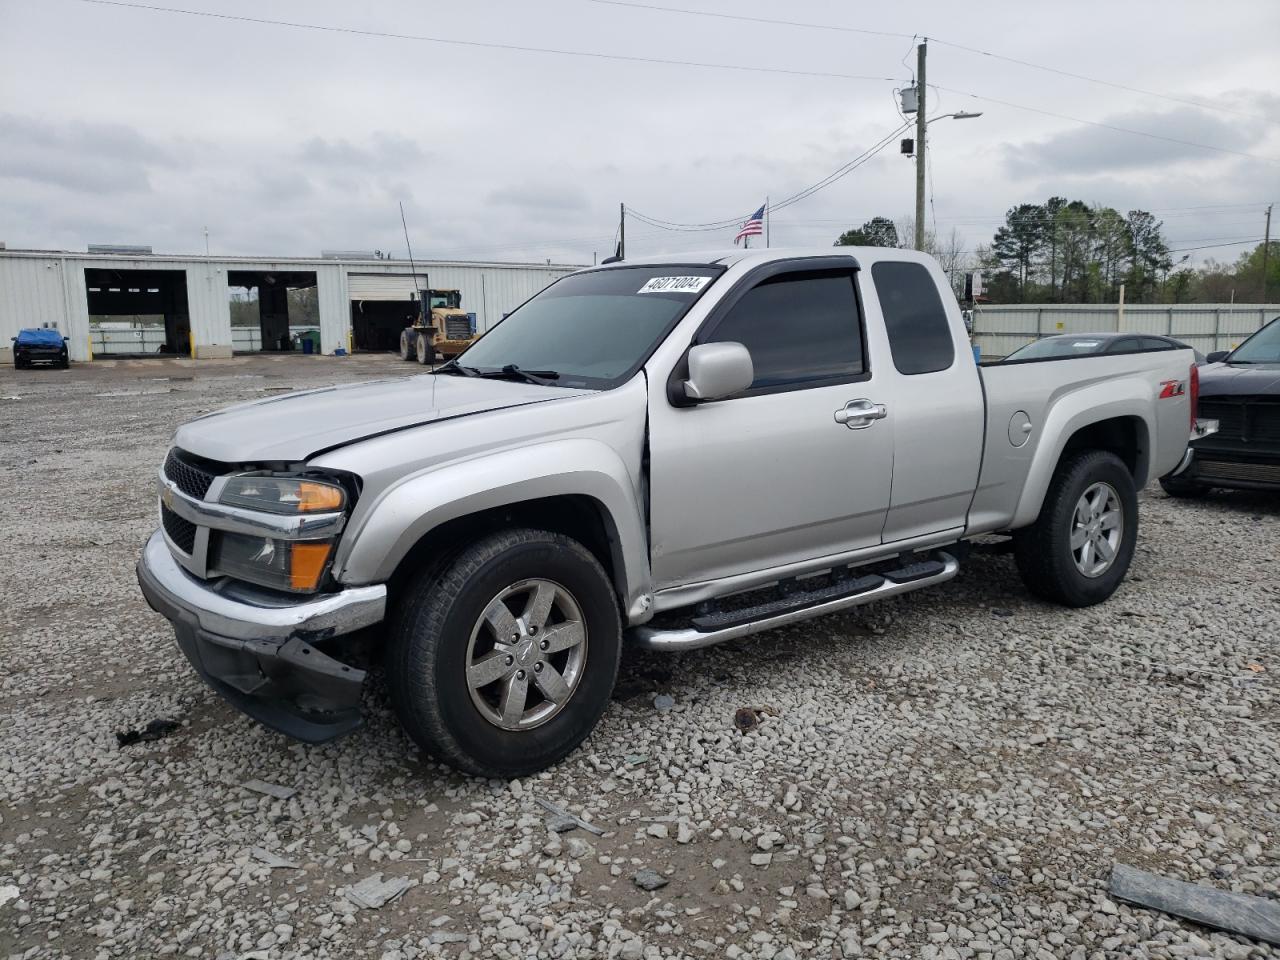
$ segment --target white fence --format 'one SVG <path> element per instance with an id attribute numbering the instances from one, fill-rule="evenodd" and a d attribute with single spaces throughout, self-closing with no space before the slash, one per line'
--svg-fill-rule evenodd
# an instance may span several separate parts
<path id="1" fill-rule="evenodd" d="M 1126 305 L 1123 310 L 1116 304 L 1051 305 L 1012 304 L 978 306 L 973 313 L 973 339 L 985 359 L 1001 358 L 1034 339 L 1059 333 L 1076 334 L 1110 332 L 1144 333 L 1171 336 L 1205 353 L 1232 348 L 1280 313 L 1280 305 L 1224 304 Z"/>
<path id="2" fill-rule="evenodd" d="M 93 357 L 116 354 L 154 354 L 160 352 L 166 342 L 165 329 L 163 325 L 146 325 L 138 327 L 122 329 L 106 329 L 93 326 L 89 332 Z"/>
<path id="3" fill-rule="evenodd" d="M 232 326 L 232 344 L 234 352 L 254 352 L 262 349 L 260 328 L 256 326 Z M 289 329 L 291 336 L 314 332 L 318 343 L 319 327 L 315 325 L 290 325 Z M 297 345 L 296 349 L 300 351 L 301 347 Z"/>
<path id="4" fill-rule="evenodd" d="M 159 324 L 147 324 L 136 327 L 120 329 L 93 327 L 90 334 L 94 357 L 113 355 L 143 355 L 160 353 L 166 342 L 165 327 Z M 259 327 L 237 327 L 232 327 L 233 350 L 239 352 L 261 351 L 261 335 Z M 318 338 L 319 327 L 315 325 L 291 325 L 289 329 L 292 335 L 314 332 Z"/>

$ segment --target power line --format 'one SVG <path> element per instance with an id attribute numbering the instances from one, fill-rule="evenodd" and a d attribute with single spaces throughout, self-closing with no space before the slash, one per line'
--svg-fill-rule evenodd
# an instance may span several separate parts
<path id="1" fill-rule="evenodd" d="M 1252 243 L 1262 243 L 1262 238 L 1252 238 L 1232 242 L 1208 244 L 1199 246 L 1172 248 L 1167 251 L 1170 253 L 1182 252 L 1241 245 Z"/>
<path id="2" fill-rule="evenodd" d="M 843 178 L 876 155 L 910 124 L 906 123 L 896 128 L 875 144 L 825 177 L 776 203 L 768 205 L 771 218 L 775 212 L 801 201 Z M 629 206 L 627 212 L 642 222 L 668 230 L 690 232 L 707 232 L 739 225 L 750 214 L 702 223 L 683 223 L 664 220 L 647 215 Z"/>
<path id="3" fill-rule="evenodd" d="M 590 0 L 595 3 L 605 5 L 763 24 L 895 38 L 909 38 L 913 40 L 919 37 L 959 50 L 1066 77 L 1212 111 L 1230 113 L 1279 125 L 1280 120 L 1266 116 L 1137 87 L 1073 72 L 1001 54 L 933 36 L 923 37 L 919 34 L 871 30 L 831 24 L 747 16 L 735 14 L 694 10 L 623 0 Z"/>
<path id="4" fill-rule="evenodd" d="M 1119 132 L 1127 133 L 1151 139 L 1233 155 L 1273 164 L 1280 163 L 1280 159 L 1257 155 L 1231 149 L 1162 135 L 1059 113 L 940 85 L 939 89 L 959 95 L 1016 109 Z"/>
<path id="5" fill-rule="evenodd" d="M 983 56 L 1079 80 L 1173 102 L 1219 113 L 1229 113 L 1252 119 L 1280 125 L 1280 120 L 1268 116 L 1240 110 L 1183 97 L 1176 96 L 1077 73 L 1000 54 L 941 39 L 930 37 L 929 39 L 939 44 Z"/>
<path id="6" fill-rule="evenodd" d="M 264 26 L 274 26 L 372 38 L 422 42 L 471 48 L 480 48 L 514 52 L 533 53 L 625 62 L 831 79 L 893 82 L 891 77 L 857 75 L 832 72 L 779 68 L 742 64 L 713 63 L 644 56 L 594 52 L 449 38 L 256 17 L 115 0 L 78 0 L 78 2 L 102 6 L 206 18 Z"/>
<path id="7" fill-rule="evenodd" d="M 725 13 L 677 8 L 645 3 L 629 2 L 622 0 L 590 0 L 595 3 L 612 6 L 672 13 L 763 24 L 819 29 L 882 37 L 915 39 L 915 35 L 905 33 L 796 21 L 792 21 Z"/>

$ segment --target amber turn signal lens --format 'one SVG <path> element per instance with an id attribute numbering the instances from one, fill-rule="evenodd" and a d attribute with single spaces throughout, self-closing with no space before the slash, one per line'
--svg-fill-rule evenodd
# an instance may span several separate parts
<path id="1" fill-rule="evenodd" d="M 304 542 L 293 542 L 290 547 L 290 579 L 291 589 L 300 591 L 315 590 L 331 549 L 331 544 L 327 542 Z"/>
<path id="2" fill-rule="evenodd" d="M 304 482 L 299 483 L 298 490 L 299 498 L 297 508 L 300 512 L 316 512 L 341 510 L 343 503 L 343 494 L 340 488 L 327 484 Z"/>

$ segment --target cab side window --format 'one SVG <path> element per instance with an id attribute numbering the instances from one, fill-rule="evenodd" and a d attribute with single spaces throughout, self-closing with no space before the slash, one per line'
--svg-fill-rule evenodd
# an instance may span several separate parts
<path id="1" fill-rule="evenodd" d="M 871 271 L 887 330 L 894 366 L 903 375 L 923 374 L 945 370 L 952 366 L 955 356 L 954 342 L 950 325 L 933 277 L 924 265 L 912 262 L 883 261 L 873 264 Z"/>
<path id="2" fill-rule="evenodd" d="M 766 279 L 745 293 L 705 337 L 702 342 L 740 342 L 750 351 L 756 376 L 749 391 L 774 391 L 848 382 L 866 372 L 863 340 L 852 271 L 818 271 L 801 273 L 789 273 Z"/>

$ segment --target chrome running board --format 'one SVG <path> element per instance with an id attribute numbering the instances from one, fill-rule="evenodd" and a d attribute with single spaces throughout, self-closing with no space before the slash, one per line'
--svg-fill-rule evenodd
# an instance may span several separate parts
<path id="1" fill-rule="evenodd" d="M 958 573 L 959 563 L 956 558 L 942 551 L 933 551 L 931 559 L 941 564 L 941 570 L 922 576 L 911 574 L 910 568 L 876 575 L 877 584 L 831 599 L 742 622 L 737 622 L 720 629 L 699 629 L 694 626 L 666 629 L 645 625 L 630 629 L 629 640 L 639 647 L 652 650 L 679 651 L 704 647 L 847 609 L 940 583 L 950 579 Z M 906 574 L 895 580 L 894 574 Z"/>

